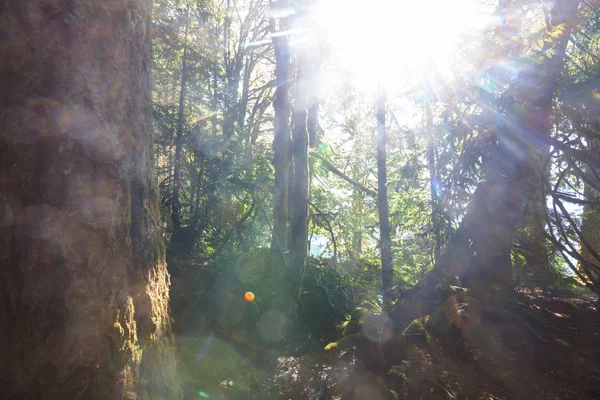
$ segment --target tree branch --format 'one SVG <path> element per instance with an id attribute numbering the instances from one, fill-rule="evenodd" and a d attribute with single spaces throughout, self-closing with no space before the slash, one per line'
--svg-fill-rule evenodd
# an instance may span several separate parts
<path id="1" fill-rule="evenodd" d="M 328 230 L 330 234 L 333 246 L 333 252 L 334 250 L 333 256 L 334 260 L 337 260 L 337 252 L 338 254 L 336 240 L 333 231 L 331 223 L 328 218 L 326 218 L 324 213 L 313 203 L 310 200 L 309 203 L 319 214 L 320 217 L 324 219 L 328 226 Z"/>
<path id="2" fill-rule="evenodd" d="M 375 198 L 377 198 L 377 193 L 376 191 L 365 186 L 351 178 L 335 167 L 330 161 L 319 155 L 315 153 L 310 154 L 320 160 L 321 160 L 323 164 L 328 170 L 356 188 L 362 191 Z"/>

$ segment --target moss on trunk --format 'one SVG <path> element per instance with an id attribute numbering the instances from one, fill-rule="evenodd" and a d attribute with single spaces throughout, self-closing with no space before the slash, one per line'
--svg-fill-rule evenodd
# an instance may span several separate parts
<path id="1" fill-rule="evenodd" d="M 0 398 L 75 399 L 168 399 L 181 397 L 176 374 L 168 308 L 169 277 L 165 265 L 152 160 L 149 62 L 151 1 L 141 0 L 127 2 L 32 0 L 8 0 L 0 9 L 0 37 L 9 38 L 0 47 L 0 81 L 4 82 L 0 102 L 0 299 Z"/>

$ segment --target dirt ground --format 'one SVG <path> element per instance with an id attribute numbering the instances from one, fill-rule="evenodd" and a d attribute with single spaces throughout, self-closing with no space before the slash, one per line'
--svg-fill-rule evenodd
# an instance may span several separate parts
<path id="1" fill-rule="evenodd" d="M 482 309 L 481 321 L 460 330 L 464 341 L 449 338 L 434 337 L 424 346 L 414 346 L 410 349 L 406 369 L 397 372 L 403 379 L 395 379 L 398 398 L 421 399 L 512 399 L 543 400 L 600 399 L 600 312 L 597 298 L 565 291 L 528 290 L 521 290 L 517 297 L 504 311 L 486 317 Z"/>
<path id="2" fill-rule="evenodd" d="M 180 372 L 185 383 L 186 398 L 210 397 L 223 399 L 364 400 L 420 399 L 553 400 L 600 400 L 600 307 L 596 296 L 568 291 L 521 289 L 507 304 L 490 313 L 483 307 L 469 307 L 469 322 L 445 335 L 432 332 L 428 340 L 422 340 L 404 347 L 404 360 L 387 373 L 358 372 L 352 350 L 334 354 L 322 351 L 323 346 L 295 355 L 280 351 L 272 357 L 276 362 L 269 367 L 255 361 L 257 357 L 249 352 L 257 347 L 249 343 L 242 343 L 220 333 L 196 317 L 198 325 L 178 334 L 178 347 L 180 354 Z"/>

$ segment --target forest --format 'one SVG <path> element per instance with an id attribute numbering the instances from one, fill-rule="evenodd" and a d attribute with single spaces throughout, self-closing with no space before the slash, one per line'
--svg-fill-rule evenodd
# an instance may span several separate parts
<path id="1" fill-rule="evenodd" d="M 0 7 L 0 399 L 180 400 L 185 399 L 388 400 L 453 399 L 600 400 L 600 1 L 594 0 L 65 0 L 3 0 Z"/>

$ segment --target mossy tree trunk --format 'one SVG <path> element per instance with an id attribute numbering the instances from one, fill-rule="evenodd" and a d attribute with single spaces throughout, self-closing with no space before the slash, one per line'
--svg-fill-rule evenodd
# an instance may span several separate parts
<path id="1" fill-rule="evenodd" d="M 99 1 L 6 0 L 0 7 L 0 58 L 0 80 L 2 84 L 0 106 L 0 399 L 173 399 L 182 398 L 176 374 L 168 308 L 169 277 L 166 270 L 153 165 L 149 69 L 151 0 L 133 0 L 126 2 Z"/>

